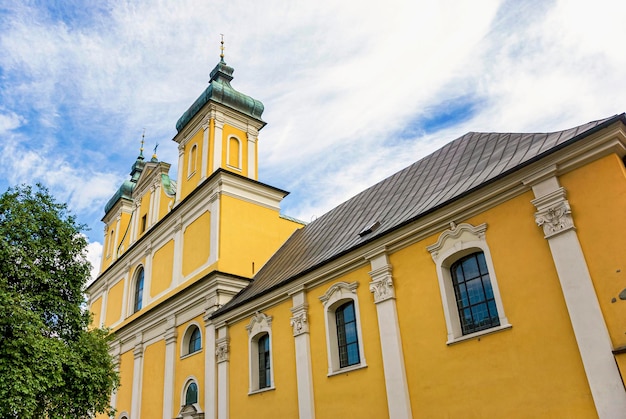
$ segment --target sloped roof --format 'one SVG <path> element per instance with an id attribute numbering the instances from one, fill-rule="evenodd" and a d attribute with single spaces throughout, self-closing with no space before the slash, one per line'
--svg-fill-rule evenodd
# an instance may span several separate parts
<path id="1" fill-rule="evenodd" d="M 382 236 L 495 180 L 619 120 L 626 124 L 626 116 L 622 114 L 561 131 L 548 133 L 484 133 L 470 132 L 444 146 L 440 149 L 360 193 L 294 233 L 255 276 L 251 284 L 215 313 L 214 317 L 295 279 L 340 256 L 378 237 Z M 377 220 L 380 224 L 374 231 L 362 237 L 358 234 Z"/>

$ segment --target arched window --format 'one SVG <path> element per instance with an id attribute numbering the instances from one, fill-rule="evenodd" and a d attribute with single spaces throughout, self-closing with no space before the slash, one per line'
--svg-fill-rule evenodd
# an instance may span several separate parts
<path id="1" fill-rule="evenodd" d="M 272 317 L 260 312 L 254 315 L 246 327 L 249 335 L 249 392 L 251 393 L 270 390 L 274 388 L 273 372 L 272 367 L 272 352 L 271 329 Z"/>
<path id="2" fill-rule="evenodd" d="M 228 149 L 227 153 L 228 159 L 228 165 L 234 168 L 241 168 L 241 144 L 239 139 L 235 137 L 230 137 L 228 141 Z"/>
<path id="3" fill-rule="evenodd" d="M 200 351 L 202 348 L 202 334 L 199 327 L 196 322 L 192 322 L 187 328 L 184 333 L 183 338 L 181 342 L 181 357 L 193 354 Z"/>
<path id="4" fill-rule="evenodd" d="M 133 308 L 134 312 L 141 310 L 142 306 L 143 295 L 144 279 L 144 271 L 143 267 L 140 267 L 136 275 L 134 290 L 134 303 Z"/>
<path id="5" fill-rule="evenodd" d="M 447 345 L 485 334 L 511 328 L 506 316 L 490 251 L 486 239 L 487 224 L 475 226 L 465 223 L 457 225 L 452 223 L 451 228 L 442 232 L 436 243 L 427 247 L 436 265 L 438 279 L 448 335 Z"/>
<path id="6" fill-rule="evenodd" d="M 113 252 L 114 248 L 114 230 L 111 230 L 109 237 L 109 243 L 108 249 L 107 256 L 111 256 Z"/>
<path id="7" fill-rule="evenodd" d="M 366 366 L 365 357 L 360 326 L 358 298 L 356 292 L 358 282 L 349 283 L 339 282 L 332 285 L 320 299 L 324 306 L 328 357 L 328 374 L 331 375 Z"/>
<path id="8" fill-rule="evenodd" d="M 452 278 L 462 332 L 464 335 L 500 325 L 498 313 L 488 270 L 483 252 L 476 252 L 462 258 L 451 265 L 450 270 Z"/>
<path id="9" fill-rule="evenodd" d="M 197 165 L 197 144 L 194 144 L 191 148 L 190 150 L 188 164 L 188 177 L 192 176 L 196 171 Z"/>
<path id="10" fill-rule="evenodd" d="M 187 386 L 186 390 L 185 391 L 185 405 L 191 405 L 197 403 L 198 403 L 198 388 L 196 383 L 192 381 L 190 381 Z"/>
<path id="11" fill-rule="evenodd" d="M 354 301 L 349 301 L 338 307 L 335 311 L 336 327 L 339 356 L 339 361 L 341 369 L 342 368 L 360 363 L 359 352 L 359 347 L 354 306 Z"/>
<path id="12" fill-rule="evenodd" d="M 257 342 L 258 348 L 258 372 L 259 382 L 258 387 L 259 389 L 271 387 L 271 373 L 269 335 L 265 334 L 259 338 Z"/>

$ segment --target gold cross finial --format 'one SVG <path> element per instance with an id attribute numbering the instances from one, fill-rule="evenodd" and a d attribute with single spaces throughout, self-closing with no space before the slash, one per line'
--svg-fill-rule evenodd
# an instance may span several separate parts
<path id="1" fill-rule="evenodd" d="M 222 62 L 224 59 L 224 49 L 225 51 L 224 42 L 224 36 L 223 34 L 219 34 L 221 35 L 221 44 L 220 49 L 221 51 L 220 56 Z"/>

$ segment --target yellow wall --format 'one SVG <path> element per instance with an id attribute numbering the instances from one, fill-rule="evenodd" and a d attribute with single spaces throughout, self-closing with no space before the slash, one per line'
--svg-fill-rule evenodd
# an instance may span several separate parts
<path id="1" fill-rule="evenodd" d="M 120 386 L 117 391 L 116 402 L 116 409 L 118 413 L 125 411 L 130 413 L 132 401 L 132 385 L 134 366 L 134 355 L 132 350 L 127 352 L 126 352 L 120 356 L 120 365 L 119 369 L 120 373 Z"/>
<path id="2" fill-rule="evenodd" d="M 160 340 L 146 348 L 145 347 L 143 363 L 142 391 L 141 418 L 157 418 L 162 417 L 163 407 L 164 371 L 165 355 L 165 340 Z"/>
<path id="3" fill-rule="evenodd" d="M 298 418 L 297 391 L 295 360 L 295 350 L 292 329 L 290 325 L 291 309 L 291 303 L 286 302 L 262 312 L 268 316 L 272 316 L 271 331 L 271 358 L 275 389 L 248 395 L 249 389 L 249 372 L 250 364 L 249 355 L 248 332 L 246 328 L 249 324 L 251 317 L 245 319 L 229 327 L 230 339 L 230 413 L 233 418 Z"/>
<path id="4" fill-rule="evenodd" d="M 173 404 L 175 411 L 172 416 L 178 413 L 180 407 L 184 404 L 183 391 L 189 377 L 193 376 L 196 380 L 198 387 L 198 402 L 202 409 L 205 410 L 204 399 L 205 384 L 204 383 L 204 364 L 206 339 L 202 316 L 198 317 L 182 325 L 177 328 L 178 340 L 176 344 L 176 355 Z M 181 347 L 186 329 L 194 321 L 199 328 L 202 336 L 202 350 L 181 358 Z"/>
<path id="5" fill-rule="evenodd" d="M 602 311 L 604 315 L 614 348 L 626 346 L 626 301 L 619 299 L 619 293 L 626 288 L 626 262 L 624 258 L 624 250 L 626 246 L 626 218 L 624 212 L 626 205 L 626 176 L 623 164 L 618 156 L 611 155 L 562 176 L 561 183 L 566 190 L 578 236 L 581 243 Z"/>
<path id="6" fill-rule="evenodd" d="M 503 417 L 512 418 L 595 417 L 596 413 L 550 252 L 542 231 L 534 222 L 533 194 L 529 192 L 468 220 L 454 220 L 477 225 L 487 222 L 486 238 L 491 254 L 503 304 L 511 329 L 446 346 L 446 327 L 435 265 L 426 247 L 438 241 L 439 233 L 391 255 L 397 307 L 402 336 L 406 370 L 413 412 L 416 417 Z"/>
<path id="7" fill-rule="evenodd" d="M 309 320 L 311 339 L 311 355 L 316 417 L 325 418 L 335 417 L 358 418 L 388 418 L 387 403 L 376 310 L 368 285 L 370 278 L 368 274 L 369 265 L 347 274 L 337 280 L 329 282 L 310 290 L 307 298 L 309 306 Z M 319 298 L 335 283 L 341 281 L 351 283 L 357 281 L 359 284 L 357 290 L 363 346 L 367 367 L 349 372 L 328 377 L 327 345 L 325 327 L 324 308 Z"/>
<path id="8" fill-rule="evenodd" d="M 183 247 L 184 251 L 182 268 L 184 277 L 208 261 L 210 249 L 210 213 L 206 211 L 184 229 L 183 236 Z"/>
<path id="9" fill-rule="evenodd" d="M 103 298 L 99 297 L 92 301 L 90 307 L 90 312 L 92 313 L 93 317 L 92 323 L 95 327 L 99 327 L 100 326 L 101 318 L 102 303 L 102 299 Z"/>
<path id="10" fill-rule="evenodd" d="M 152 260 L 152 275 L 150 287 L 150 294 L 153 298 L 157 295 L 166 290 L 170 286 L 172 278 L 174 250 L 174 241 L 170 240 L 163 246 L 156 251 Z"/>
<path id="11" fill-rule="evenodd" d="M 220 250 L 219 269 L 228 272 L 244 276 L 251 276 L 258 271 L 269 258 L 301 224 L 280 218 L 277 211 L 266 208 L 222 194 L 220 201 L 221 208 L 220 215 Z"/>
<path id="12" fill-rule="evenodd" d="M 123 296 L 124 284 L 124 280 L 120 280 L 110 289 L 108 294 L 107 301 L 107 305 L 105 325 L 109 326 L 120 320 L 122 313 Z"/>

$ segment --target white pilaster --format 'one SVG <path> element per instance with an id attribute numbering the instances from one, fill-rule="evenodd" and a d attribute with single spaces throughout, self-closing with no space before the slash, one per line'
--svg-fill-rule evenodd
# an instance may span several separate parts
<path id="1" fill-rule="evenodd" d="M 133 243 L 137 238 L 137 233 L 140 214 L 139 213 L 139 202 L 134 202 L 133 205 L 134 208 L 132 213 L 131 226 L 131 234 L 130 243 Z"/>
<path id="2" fill-rule="evenodd" d="M 217 403 L 216 382 L 217 384 L 216 355 L 216 349 L 215 327 L 210 319 L 210 315 L 215 310 L 208 310 L 204 317 L 205 325 L 205 376 L 204 403 L 205 419 L 215 419 L 217 411 L 216 409 Z"/>
<path id="3" fill-rule="evenodd" d="M 146 225 L 146 230 L 152 226 L 153 222 L 155 210 L 154 212 L 155 189 L 155 186 L 153 185 L 150 187 L 149 208 Z"/>
<path id="4" fill-rule="evenodd" d="M 160 174 L 158 178 L 158 179 L 154 185 L 154 192 L 153 190 L 154 197 L 154 201 L 152 213 L 152 217 L 151 226 L 159 221 L 160 196 L 161 198 L 161 185 Z"/>
<path id="5" fill-rule="evenodd" d="M 174 416 L 173 405 L 174 385 L 175 369 L 175 358 L 176 352 L 177 334 L 175 326 L 175 317 L 173 316 L 167 319 L 167 323 L 164 337 L 165 343 L 165 355 L 164 378 L 163 407 L 163 419 L 170 419 Z"/>
<path id="6" fill-rule="evenodd" d="M 258 132 L 250 127 L 247 132 L 248 148 L 248 157 L 247 155 L 248 163 L 248 177 L 252 179 L 256 180 L 257 177 L 256 172 L 256 147 Z"/>
<path id="7" fill-rule="evenodd" d="M 201 171 L 200 182 L 204 180 L 207 176 L 208 165 L 209 147 L 209 139 L 210 125 L 208 121 L 202 125 L 203 133 L 203 139 L 201 167 Z"/>
<path id="8" fill-rule="evenodd" d="M 612 345 L 583 252 L 576 232 L 565 190 L 560 186 L 557 178 L 553 176 L 538 182 L 532 186 L 535 198 L 532 202 L 537 209 L 535 216 L 537 224 L 542 227 L 550 248 L 559 279 L 587 378 L 598 414 L 601 419 L 620 418 L 626 416 L 626 392 L 612 352 Z"/>
<path id="9" fill-rule="evenodd" d="M 213 141 L 214 145 L 213 162 L 213 172 L 217 171 L 222 166 L 223 142 L 223 126 L 224 122 L 221 116 L 216 114 L 214 121 L 214 136 Z"/>
<path id="10" fill-rule="evenodd" d="M 293 307 L 291 309 L 292 315 L 290 322 L 293 329 L 296 359 L 297 386 L 299 415 L 299 419 L 314 419 L 315 415 L 314 400 L 310 346 L 310 339 L 307 312 L 308 314 L 308 307 L 304 290 L 300 290 L 292 294 Z"/>
<path id="11" fill-rule="evenodd" d="M 109 325 L 105 325 L 106 314 L 108 301 L 108 296 L 109 290 L 108 285 L 109 284 L 105 283 L 103 288 L 104 290 L 102 296 L 100 315 L 100 327 L 108 326 Z"/>
<path id="12" fill-rule="evenodd" d="M 220 222 L 219 224 L 220 216 L 220 192 L 215 192 L 209 201 L 210 222 L 209 243 L 210 248 L 209 251 L 209 257 L 208 264 L 211 264 L 217 261 L 219 256 L 219 231 Z"/>
<path id="13" fill-rule="evenodd" d="M 121 344 L 118 343 L 118 344 L 114 346 L 115 350 L 113 354 L 113 357 L 114 369 L 119 375 L 119 369 L 121 350 Z M 117 400 L 117 392 L 118 391 L 114 390 L 111 395 L 110 401 L 110 405 L 112 408 L 116 408 Z"/>
<path id="14" fill-rule="evenodd" d="M 151 301 L 150 292 L 149 292 L 151 285 L 152 257 L 152 252 L 151 243 L 147 242 L 147 247 L 144 253 L 145 258 L 144 267 L 144 279 L 142 299 L 142 308 L 147 306 Z"/>
<path id="15" fill-rule="evenodd" d="M 115 232 L 114 243 L 111 245 L 113 246 L 111 251 L 112 255 L 112 259 L 113 261 L 117 259 L 118 257 L 119 236 L 119 232 L 121 224 L 121 215 L 118 215 L 116 221 L 116 227 Z"/>
<path id="16" fill-rule="evenodd" d="M 176 185 L 177 189 L 176 193 L 175 206 L 182 200 L 182 188 L 183 176 L 185 169 L 183 166 L 184 162 L 184 152 L 185 148 L 182 144 L 178 146 L 179 156 L 178 162 L 177 181 Z"/>
<path id="17" fill-rule="evenodd" d="M 390 419 L 412 419 L 412 413 L 402 347 L 401 337 L 397 313 L 391 269 L 385 249 L 380 249 L 375 252 L 366 256 L 370 261 L 372 271 L 369 273 L 372 279 L 369 288 L 374 296 L 374 301 L 376 305 L 382 354 L 389 415 Z"/>
<path id="18" fill-rule="evenodd" d="M 229 344 L 228 329 L 225 324 L 217 329 L 216 351 L 217 373 L 217 407 L 218 419 L 229 419 Z"/>
<path id="19" fill-rule="evenodd" d="M 140 410 L 141 408 L 142 380 L 143 370 L 143 351 L 144 351 L 142 339 L 142 335 L 138 334 L 136 337 L 136 341 L 134 351 L 134 360 L 133 379 L 132 388 L 131 411 L 131 419 L 141 419 L 141 414 Z"/>
<path id="20" fill-rule="evenodd" d="M 182 224 L 182 220 L 178 219 L 174 227 L 174 254 L 173 263 L 172 282 L 172 286 L 175 286 L 181 282 L 182 276 L 182 261 L 183 243 Z"/>

